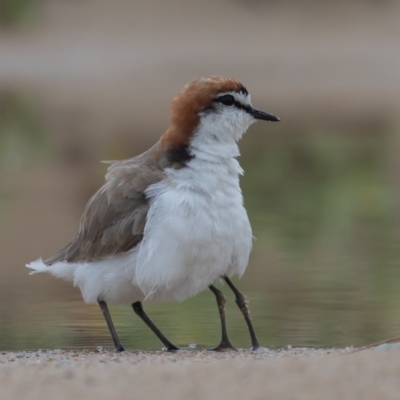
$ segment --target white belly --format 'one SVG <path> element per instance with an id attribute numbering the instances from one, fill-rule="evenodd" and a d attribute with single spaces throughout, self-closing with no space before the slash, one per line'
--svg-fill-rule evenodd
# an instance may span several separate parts
<path id="1" fill-rule="evenodd" d="M 138 252 L 136 271 L 136 281 L 148 300 L 162 301 L 183 300 L 204 290 L 217 279 L 224 275 L 242 275 L 247 265 L 252 243 L 252 234 L 247 214 L 242 204 L 242 197 L 238 184 L 223 184 L 208 193 L 185 187 L 172 187 L 165 182 L 153 185 L 149 192 L 153 195 L 152 205 L 149 212 L 143 241 Z"/>

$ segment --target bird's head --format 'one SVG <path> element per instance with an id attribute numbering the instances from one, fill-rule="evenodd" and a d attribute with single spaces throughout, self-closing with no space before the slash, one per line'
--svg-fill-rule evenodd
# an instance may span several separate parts
<path id="1" fill-rule="evenodd" d="M 273 121 L 279 121 L 279 118 L 271 114 L 258 110 L 252 106 L 250 95 L 247 90 L 242 84 L 235 80 L 218 76 L 211 76 L 194 80 L 188 83 L 178 95 L 172 100 L 172 112 L 170 126 L 161 139 L 162 143 L 169 148 L 187 148 L 195 138 L 200 140 L 213 141 L 221 143 L 239 140 L 250 125 L 258 120 Z"/>

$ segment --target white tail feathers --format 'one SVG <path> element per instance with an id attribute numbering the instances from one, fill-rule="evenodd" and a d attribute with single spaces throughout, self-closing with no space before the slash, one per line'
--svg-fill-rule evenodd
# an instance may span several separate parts
<path id="1" fill-rule="evenodd" d="M 32 275 L 38 273 L 46 272 L 50 272 L 49 267 L 44 263 L 42 259 L 38 259 L 38 260 L 32 262 L 26 265 L 26 267 L 32 270 L 29 274 Z"/>
<path id="2" fill-rule="evenodd" d="M 58 262 L 49 266 L 44 263 L 42 259 L 37 260 L 32 262 L 26 265 L 27 268 L 31 269 L 30 275 L 34 274 L 39 273 L 47 272 L 54 276 L 66 279 L 67 280 L 73 280 L 75 266 L 74 264 L 70 264 L 66 262 Z"/>

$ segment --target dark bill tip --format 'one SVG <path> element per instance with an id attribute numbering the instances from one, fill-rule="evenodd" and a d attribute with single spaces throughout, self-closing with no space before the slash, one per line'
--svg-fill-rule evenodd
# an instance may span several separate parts
<path id="1" fill-rule="evenodd" d="M 273 121 L 275 122 L 280 121 L 280 118 L 272 114 L 261 111 L 254 108 L 250 108 L 248 111 L 250 115 L 251 115 L 256 119 L 268 121 Z"/>

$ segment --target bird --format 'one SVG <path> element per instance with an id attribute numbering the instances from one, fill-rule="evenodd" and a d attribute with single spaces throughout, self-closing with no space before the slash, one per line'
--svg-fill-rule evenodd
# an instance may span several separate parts
<path id="1" fill-rule="evenodd" d="M 258 120 L 280 121 L 275 115 L 253 108 L 248 90 L 235 79 L 218 76 L 207 76 L 190 81 L 171 102 L 172 110 L 169 127 L 152 147 L 136 157 L 110 162 L 103 185 L 89 200 L 81 218 L 77 234 L 70 243 L 55 255 L 45 260 L 39 259 L 26 265 L 33 274 L 45 272 L 72 282 L 79 288 L 85 303 L 98 303 L 110 332 L 116 351 L 124 351 L 108 309 L 108 304 L 130 304 L 137 315 L 152 330 L 168 351 L 180 350 L 168 340 L 144 311 L 143 302 L 182 301 L 208 289 L 215 295 L 221 324 L 221 340 L 215 351 L 236 350 L 229 340 L 226 327 L 225 310 L 226 296 L 213 285 L 217 281 L 225 282 L 235 295 L 235 300 L 247 324 L 253 351 L 260 347 L 254 330 L 246 297 L 232 282 L 232 276 L 242 277 L 248 263 L 253 241 L 251 225 L 245 208 L 239 178 L 244 173 L 237 159 L 240 154 L 238 143 L 249 127 Z"/>

